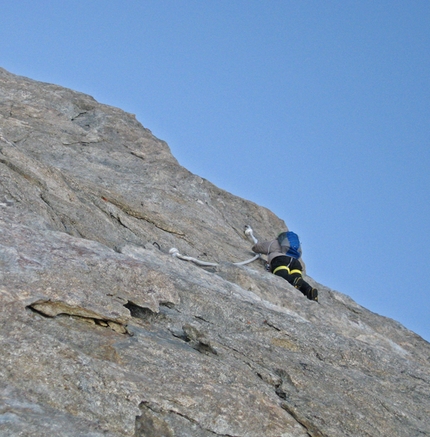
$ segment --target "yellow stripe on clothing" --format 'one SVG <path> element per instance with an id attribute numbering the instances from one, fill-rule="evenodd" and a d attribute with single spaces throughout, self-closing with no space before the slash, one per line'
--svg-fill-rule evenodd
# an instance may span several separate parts
<path id="1" fill-rule="evenodd" d="M 273 271 L 273 275 L 274 274 L 280 270 L 287 270 L 290 275 L 293 274 L 297 273 L 301 275 L 302 275 L 302 271 L 301 271 L 297 269 L 290 270 L 289 267 L 285 266 L 279 266 Z"/>
<path id="2" fill-rule="evenodd" d="M 280 266 L 276 268 L 273 272 L 273 274 L 274 274 L 280 270 L 288 270 L 286 271 L 290 272 L 289 268 L 286 266 Z"/>

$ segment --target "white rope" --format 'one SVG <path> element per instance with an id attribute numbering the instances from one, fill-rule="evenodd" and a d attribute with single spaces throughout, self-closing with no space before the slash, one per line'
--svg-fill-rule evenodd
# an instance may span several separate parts
<path id="1" fill-rule="evenodd" d="M 219 264 L 215 263 L 205 262 L 192 257 L 186 256 L 180 254 L 178 249 L 176 248 L 170 248 L 169 253 L 173 256 L 182 259 L 182 260 L 191 261 L 197 264 L 204 266 L 216 266 Z"/>
<path id="2" fill-rule="evenodd" d="M 252 229 L 249 225 L 245 225 L 245 229 L 244 232 L 246 236 L 250 236 L 255 244 L 259 243 L 258 242 L 258 241 L 253 234 L 253 230 Z"/>
<path id="3" fill-rule="evenodd" d="M 186 261 L 190 261 L 202 266 L 218 266 L 218 263 L 213 263 L 202 261 L 192 257 L 186 256 L 180 254 L 178 248 L 172 248 L 168 251 L 172 256 Z M 246 225 L 244 233 L 253 240 L 255 245 L 258 241 L 253 234 L 253 230 L 250 226 Z M 253 258 L 241 262 L 233 263 L 233 264 L 238 266 L 245 265 L 254 261 L 260 258 L 261 256 L 260 254 L 256 254 Z"/>
<path id="4" fill-rule="evenodd" d="M 260 258 L 261 256 L 260 254 L 256 254 L 254 257 L 248 260 L 240 262 L 233 263 L 233 264 L 238 266 L 243 265 L 245 265 L 254 261 Z"/>

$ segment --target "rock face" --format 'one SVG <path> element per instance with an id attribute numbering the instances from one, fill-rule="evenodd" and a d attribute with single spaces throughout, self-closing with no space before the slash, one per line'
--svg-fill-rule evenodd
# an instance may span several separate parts
<path id="1" fill-rule="evenodd" d="M 320 303 L 309 301 L 285 281 L 266 272 L 261 260 L 240 267 L 231 263 L 252 258 L 251 243 L 244 234 L 244 225 L 251 225 L 258 240 L 269 238 L 287 226 L 269 210 L 223 191 L 180 166 L 165 143 L 156 138 L 130 114 L 96 102 L 93 98 L 64 88 L 19 77 L 0 69 L 0 226 L 1 374 L 0 436 L 171 437 L 259 437 L 430 436 L 430 344 L 396 322 L 366 310 L 346 296 L 306 278 L 320 289 Z M 185 255 L 218 264 L 204 267 L 171 256 L 168 250 L 174 247 Z"/>

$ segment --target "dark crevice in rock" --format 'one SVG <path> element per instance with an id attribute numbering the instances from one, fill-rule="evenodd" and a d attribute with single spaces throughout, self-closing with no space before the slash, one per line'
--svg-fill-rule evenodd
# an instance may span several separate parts
<path id="1" fill-rule="evenodd" d="M 280 387 L 282 386 L 278 386 L 275 391 L 276 395 L 283 400 L 285 400 L 287 399 L 287 395 L 285 391 Z"/>
<path id="2" fill-rule="evenodd" d="M 94 111 L 89 111 L 83 110 L 85 111 L 80 112 L 75 116 L 71 119 L 71 121 L 87 131 L 90 131 L 92 127 L 96 124 L 98 124 L 97 121 L 97 116 Z"/>
<path id="3" fill-rule="evenodd" d="M 131 155 L 135 156 L 140 159 L 144 161 L 146 161 L 145 157 L 143 156 L 142 156 L 141 152 L 137 152 L 132 150 L 130 151 Z M 126 147 L 130 150 L 127 146 Z"/>
<path id="4" fill-rule="evenodd" d="M 195 327 L 187 324 L 180 329 L 176 329 L 170 328 L 169 330 L 173 336 L 182 340 L 195 350 L 203 354 L 208 355 L 218 355 L 218 353 L 211 343 L 211 341 Z"/>
<path id="5" fill-rule="evenodd" d="M 281 403 L 281 407 L 291 415 L 306 431 L 309 437 L 331 437 L 327 435 L 328 434 L 323 433 L 313 425 L 311 421 L 299 413 L 294 406 L 290 405 L 285 401 Z"/>
<path id="6" fill-rule="evenodd" d="M 87 111 L 83 111 L 83 112 L 78 113 L 75 117 L 71 118 L 71 121 L 75 121 L 76 120 L 83 115 L 87 113 Z"/>
<path id="7" fill-rule="evenodd" d="M 174 303 L 170 302 L 161 302 L 159 303 L 160 309 L 163 308 L 170 309 L 175 309 L 175 311 L 179 312 L 176 308 Z"/>
<path id="8" fill-rule="evenodd" d="M 289 374 L 283 369 L 278 369 L 274 372 L 280 377 L 280 381 L 274 385 L 276 395 L 282 400 L 281 407 L 286 411 L 302 426 L 306 429 L 307 434 L 311 437 L 328 437 L 315 427 L 310 420 L 298 411 L 300 407 L 297 406 L 292 398 L 297 395 L 297 389 Z"/>
<path id="9" fill-rule="evenodd" d="M 43 312 L 37 309 L 33 306 L 32 305 L 28 305 L 27 307 L 26 305 L 26 309 L 43 317 L 47 318 L 51 318 L 54 316 L 50 316 Z"/>
<path id="10" fill-rule="evenodd" d="M 142 415 L 136 416 L 134 437 L 173 437 L 177 436 L 179 431 L 183 435 L 190 435 L 202 437 L 239 437 L 229 434 L 218 434 L 210 430 L 204 428 L 195 420 L 188 416 L 177 411 L 166 410 L 154 403 L 145 401 L 138 406 Z"/>
<path id="11" fill-rule="evenodd" d="M 288 399 L 287 398 L 287 394 L 296 390 L 295 386 L 289 374 L 283 369 L 276 369 L 275 374 L 280 378 L 278 383 L 274 385 L 277 396 L 284 400 Z"/>
<path id="12" fill-rule="evenodd" d="M 213 323 L 205 319 L 204 317 L 196 315 L 195 318 L 209 324 L 213 325 Z"/>
<path id="13" fill-rule="evenodd" d="M 134 234 L 134 232 L 122 221 L 120 216 L 119 215 L 115 215 L 112 213 L 110 213 L 109 216 L 116 221 L 119 225 L 123 227 Z"/>
<path id="14" fill-rule="evenodd" d="M 189 324 L 185 324 L 182 328 L 184 333 L 183 338 L 192 348 L 203 354 L 208 355 L 218 355 L 218 353 L 213 346 L 211 341 L 207 338 L 206 334 L 194 326 Z"/>
<path id="15" fill-rule="evenodd" d="M 148 308 L 145 308 L 138 305 L 130 301 L 129 301 L 123 306 L 129 310 L 132 317 L 140 319 L 146 321 L 150 321 L 154 319 L 154 318 L 158 315 Z"/>
<path id="16" fill-rule="evenodd" d="M 24 170 L 8 160 L 4 159 L 0 159 L 0 163 L 4 164 L 6 166 L 11 170 L 27 180 L 28 181 L 39 188 L 44 189 L 44 187 L 42 183 L 28 172 L 24 171 Z M 11 146 L 15 147 L 14 145 Z M 1 148 L 0 151 L 1 153 Z"/>
<path id="17" fill-rule="evenodd" d="M 139 235 L 128 226 L 127 226 L 121 218 L 119 214 L 112 211 L 107 210 L 102 207 L 101 207 L 99 203 L 93 200 L 93 205 L 100 211 L 104 214 L 116 224 L 118 224 L 125 229 L 135 236 L 139 238 Z M 105 202 L 109 201 L 104 197 L 100 198 Z M 115 206 L 117 206 L 110 202 L 108 202 Z"/>
<path id="18" fill-rule="evenodd" d="M 50 318 L 65 316 L 73 317 L 90 323 L 91 324 L 103 327 L 107 327 L 120 334 L 130 334 L 126 326 L 115 321 L 83 315 L 81 314 L 86 310 L 78 309 L 74 309 L 64 304 L 56 302 L 57 303 L 43 302 L 37 302 L 25 307 L 30 311 L 40 315 L 43 317 Z"/>
<path id="19" fill-rule="evenodd" d="M 192 347 L 199 352 L 206 355 L 216 355 L 218 354 L 216 350 L 209 344 L 205 344 L 201 342 L 197 342 L 199 343 L 192 343 Z"/>
<path id="20" fill-rule="evenodd" d="M 274 329 L 279 332 L 282 330 L 267 320 L 264 320 L 263 323 L 268 326 Z"/>

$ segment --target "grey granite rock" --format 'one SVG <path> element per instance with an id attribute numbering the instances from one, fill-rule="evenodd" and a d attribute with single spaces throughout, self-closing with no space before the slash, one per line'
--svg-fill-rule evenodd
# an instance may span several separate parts
<path id="1" fill-rule="evenodd" d="M 130 114 L 100 103 L 81 93 L 19 77 L 0 68 L 0 342 L 1 346 L 0 427 L 1 436 L 170 437 L 333 437 L 356 436 L 416 437 L 430 435 L 430 344 L 395 321 L 370 312 L 345 295 L 308 279 L 320 289 L 320 303 L 309 301 L 285 281 L 266 272 L 262 260 L 240 267 L 232 263 L 252 257 L 251 244 L 243 232 L 245 224 L 251 225 L 260 240 L 286 228 L 285 223 L 268 210 L 224 191 L 180 166 L 165 143 L 156 138 Z M 171 256 L 168 250 L 175 247 L 184 255 L 216 263 L 206 268 Z"/>

